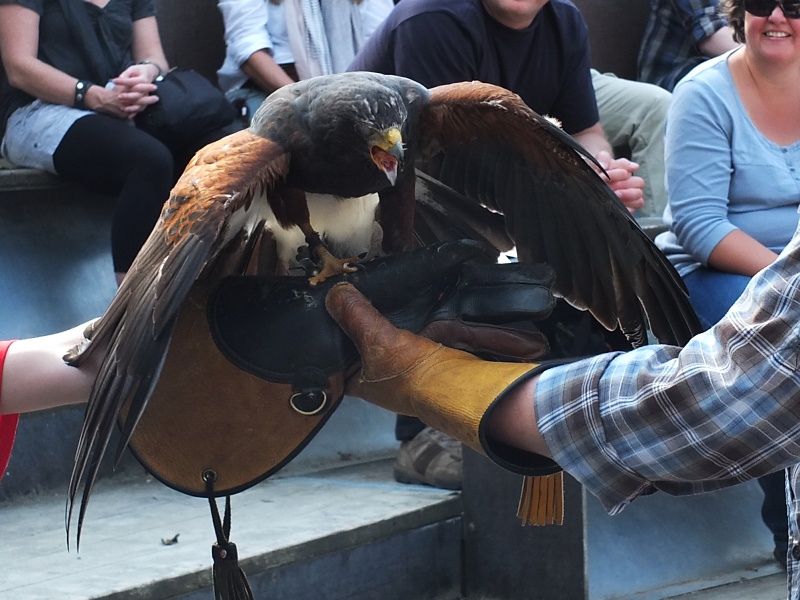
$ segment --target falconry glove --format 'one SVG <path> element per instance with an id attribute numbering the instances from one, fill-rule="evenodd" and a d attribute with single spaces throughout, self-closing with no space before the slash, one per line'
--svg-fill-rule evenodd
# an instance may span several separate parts
<path id="1" fill-rule="evenodd" d="M 417 333 L 443 345 L 465 351 L 490 360 L 517 361 L 529 361 L 539 359 L 548 354 L 550 349 L 547 337 L 539 330 L 535 323 L 549 317 L 556 302 L 551 290 L 555 276 L 553 270 L 546 264 L 531 265 L 518 263 L 492 264 L 477 261 L 465 264 L 458 282 L 434 307 Z"/>
<path id="2" fill-rule="evenodd" d="M 428 425 L 457 439 L 509 470 L 526 476 L 518 514 L 524 523 L 536 524 L 561 523 L 563 518 L 563 482 L 559 467 L 550 459 L 514 448 L 488 437 L 485 425 L 491 411 L 513 388 L 549 366 L 532 363 L 490 362 L 397 328 L 376 310 L 366 297 L 350 284 L 343 282 L 335 285 L 327 294 L 326 307 L 329 313 L 354 342 L 362 358 L 361 371 L 348 379 L 346 392 L 369 401 L 393 412 L 417 417 Z"/>

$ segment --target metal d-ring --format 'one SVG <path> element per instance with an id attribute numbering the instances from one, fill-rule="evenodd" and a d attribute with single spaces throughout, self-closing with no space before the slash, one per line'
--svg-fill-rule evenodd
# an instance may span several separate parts
<path id="1" fill-rule="evenodd" d="M 300 414 L 307 416 L 312 416 L 321 412 L 325 407 L 327 403 L 327 393 L 323 390 L 316 390 L 318 391 L 306 392 L 296 392 L 290 397 L 289 402 L 293 409 Z M 322 397 L 317 407 L 312 410 L 305 410 L 300 407 L 296 401 L 300 398 L 307 398 L 315 396 L 321 393 Z"/>

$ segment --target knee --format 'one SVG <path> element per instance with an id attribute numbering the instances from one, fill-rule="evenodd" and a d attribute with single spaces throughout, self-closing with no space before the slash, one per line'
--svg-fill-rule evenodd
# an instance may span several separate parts
<path id="1" fill-rule="evenodd" d="M 645 90 L 642 94 L 641 100 L 638 104 L 640 111 L 639 119 L 643 128 L 648 129 L 663 136 L 667 115 L 671 101 L 672 94 L 670 92 L 652 84 L 646 84 L 647 86 Z"/>
<path id="2" fill-rule="evenodd" d="M 174 158 L 169 149 L 162 143 L 153 138 L 151 143 L 138 144 L 131 148 L 130 156 L 131 164 L 130 174 L 139 177 L 145 177 L 149 181 L 166 185 L 171 187 L 174 170 Z"/>
<path id="3" fill-rule="evenodd" d="M 640 149 L 652 146 L 663 147 L 667 115 L 671 99 L 671 93 L 656 86 L 649 86 L 655 89 L 645 96 L 639 105 L 640 109 L 636 119 L 637 123 L 631 136 L 631 146 Z"/>
<path id="4" fill-rule="evenodd" d="M 671 101 L 672 93 L 658 86 L 652 85 L 649 94 L 648 101 L 645 105 L 647 109 L 647 118 L 655 120 L 662 128 L 666 120 L 667 115 Z"/>

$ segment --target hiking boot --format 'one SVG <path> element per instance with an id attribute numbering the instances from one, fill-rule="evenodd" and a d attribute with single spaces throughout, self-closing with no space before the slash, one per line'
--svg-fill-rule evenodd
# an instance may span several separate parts
<path id="1" fill-rule="evenodd" d="M 411 440 L 402 442 L 401 446 L 394 465 L 394 474 L 395 480 L 402 483 L 417 484 L 423 484 L 438 488 L 454 490 L 460 490 L 462 486 L 462 447 L 461 442 L 439 431 L 426 427 Z"/>

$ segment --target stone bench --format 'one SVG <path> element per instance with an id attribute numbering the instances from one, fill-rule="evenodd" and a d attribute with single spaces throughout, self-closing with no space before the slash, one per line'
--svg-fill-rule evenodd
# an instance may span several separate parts
<path id="1" fill-rule="evenodd" d="M 37 190 L 54 189 L 68 185 L 64 180 L 56 176 L 42 170 L 16 167 L 12 165 L 4 159 L 0 159 L 0 194 L 7 192 L 14 192 L 32 190 Z"/>

